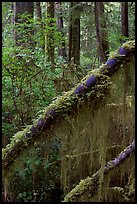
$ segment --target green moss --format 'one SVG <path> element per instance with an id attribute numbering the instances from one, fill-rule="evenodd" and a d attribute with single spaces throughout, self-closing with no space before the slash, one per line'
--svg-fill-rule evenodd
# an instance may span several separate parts
<path id="1" fill-rule="evenodd" d="M 135 202 L 135 172 L 133 177 L 133 174 L 131 178 L 130 178 L 128 183 L 124 190 L 124 197 L 123 202 Z"/>
<path id="2" fill-rule="evenodd" d="M 46 118 L 45 113 L 54 108 L 58 113 L 62 114 L 64 119 L 61 123 L 60 131 L 62 132 L 62 147 L 63 151 L 61 156 L 62 162 L 62 186 L 66 188 L 71 189 L 82 179 L 80 183 L 65 197 L 65 201 L 69 202 L 76 201 L 97 201 L 101 200 L 104 195 L 105 200 L 111 201 L 119 196 L 119 198 L 128 201 L 134 193 L 134 186 L 130 185 L 124 195 L 121 186 L 108 189 L 109 181 L 106 185 L 106 179 L 103 178 L 103 166 L 108 157 L 110 159 L 114 158 L 116 154 L 119 154 L 120 150 L 126 144 L 123 141 L 123 133 L 117 131 L 119 128 L 122 132 L 120 125 L 125 123 L 127 118 L 127 124 L 129 125 L 131 121 L 133 121 L 134 114 L 131 114 L 132 109 L 134 110 L 132 100 L 129 96 L 133 96 L 133 92 L 127 91 L 126 102 L 132 104 L 125 107 L 130 107 L 126 113 L 127 117 L 124 112 L 125 105 L 123 92 L 126 87 L 123 87 L 124 75 L 124 69 L 130 68 L 127 63 L 125 66 L 120 69 L 110 82 L 110 78 L 104 75 L 100 75 L 97 70 L 97 74 L 99 82 L 92 90 L 81 97 L 74 96 L 74 90 L 66 93 L 62 96 L 53 101 L 53 103 L 40 113 L 39 118 Z M 21 155 L 6 169 L 8 177 L 4 174 L 4 178 L 8 178 L 10 185 L 15 181 L 15 173 L 18 166 L 20 177 L 23 177 L 23 165 L 25 156 L 27 161 L 31 158 L 31 164 L 33 164 L 35 160 L 35 154 L 37 145 L 36 143 L 40 142 L 40 147 L 41 149 L 44 142 L 44 151 L 48 154 L 47 146 L 49 146 L 49 140 L 45 137 L 46 133 L 43 130 L 42 136 L 38 137 L 34 145 L 21 152 Z M 83 180 L 87 169 L 91 171 L 88 175 L 91 176 L 90 174 L 93 168 L 99 169 L 101 165 L 102 169 L 100 176 L 100 184 L 96 183 L 89 177 Z M 22 131 L 16 134 L 16 135 L 8 146 L 7 150 L 9 151 L 14 147 L 14 143 L 20 143 L 21 140 L 23 149 L 26 141 L 24 138 L 25 131 Z M 126 165 L 112 175 L 119 185 L 121 185 L 124 174 L 130 171 L 125 167 L 128 166 L 131 170 L 131 165 Z M 64 112 L 67 110 L 71 109 L 71 106 L 76 99 L 78 103 L 77 109 L 71 117 Z M 126 140 L 130 142 L 132 133 L 130 131 L 128 136 L 127 134 Z M 99 192 L 94 194 L 94 189 L 100 187 Z M 83 159 L 85 155 L 88 155 L 88 161 Z M 81 81 L 85 83 L 86 79 L 90 76 L 91 72 L 86 78 Z M 24 130 L 29 133 L 30 126 Z M 130 128 L 134 129 L 134 125 L 130 124 Z M 112 150 L 112 146 L 120 148 L 118 150 L 114 148 Z M 3 156 L 5 153 L 7 149 L 3 149 Z M 33 124 L 37 125 L 37 120 L 35 120 Z M 57 128 L 57 124 L 54 123 L 54 127 Z M 57 129 L 56 134 L 59 135 L 59 131 Z M 110 198 L 105 199 L 107 194 Z M 96 100 L 100 98 L 105 98 L 102 100 Z M 95 153 L 96 151 L 97 155 L 94 159 Z M 33 166 L 33 172 L 35 172 L 35 168 Z M 63 122 L 65 120 L 64 127 L 63 126 Z M 79 106 L 80 103 L 84 105 Z M 105 94 L 109 91 L 108 95 Z M 52 138 L 52 132 L 50 134 Z M 86 161 L 88 165 L 86 167 Z M 107 151 L 108 148 L 110 152 Z M 110 196 L 113 195 L 113 198 Z M 110 128 L 114 127 L 114 129 Z M 44 157 L 46 157 L 44 153 Z"/>
<path id="3" fill-rule="evenodd" d="M 110 77 L 106 76 L 105 74 L 101 74 L 99 70 L 103 68 L 101 67 L 106 67 L 105 63 L 104 65 L 101 66 L 100 69 L 95 70 L 89 72 L 87 76 L 83 78 L 79 84 L 76 87 L 72 88 L 72 90 L 65 93 L 61 96 L 59 97 L 55 100 L 47 107 L 43 110 L 41 111 L 36 120 L 33 121 L 33 125 L 36 126 L 38 119 L 42 118 L 46 119 L 47 118 L 46 114 L 49 110 L 53 109 L 57 112 L 59 116 L 64 117 L 68 111 L 72 108 L 76 100 L 77 102 L 77 104 L 83 103 L 85 99 L 89 98 L 90 101 L 91 97 L 92 97 L 93 102 L 97 100 L 96 99 L 105 97 L 105 94 L 109 91 L 108 86 L 109 88 L 112 84 L 111 80 L 110 82 Z M 2 157 L 3 161 L 6 161 L 7 157 L 7 155 L 10 157 L 8 154 L 11 150 L 15 148 L 16 147 L 14 146 L 19 144 L 20 149 L 22 145 L 22 149 L 23 148 L 27 147 L 29 144 L 27 140 L 24 138 L 25 134 L 30 132 L 29 128 L 30 130 L 31 125 L 29 125 L 23 130 L 14 135 L 12 139 L 11 138 L 11 143 L 6 146 L 7 147 L 2 150 Z M 81 84 L 81 83 L 85 85 L 85 83 L 88 78 L 92 73 L 97 79 L 99 83 L 97 83 L 89 93 L 84 94 L 80 97 L 74 94 L 75 89 Z M 133 50 L 134 50 L 135 45 L 135 41 L 129 41 L 122 46 L 132 51 Z M 114 53 L 111 54 L 113 55 L 110 55 L 110 58 L 116 57 L 120 57 L 118 56 L 117 51 Z M 13 159 L 18 155 L 15 155 L 11 158 L 9 159 Z M 36 138 L 32 139 L 34 138 L 30 139 L 30 140 L 34 140 Z"/>
<path id="4" fill-rule="evenodd" d="M 64 95 L 59 97 L 50 104 L 46 109 L 41 112 L 43 112 L 37 119 L 33 121 L 33 125 L 36 126 L 38 119 L 42 118 L 41 117 L 46 119 L 46 114 L 49 110 L 53 109 L 57 111 L 56 112 L 60 113 L 64 113 L 68 111 L 72 106 L 74 101 L 75 100 L 77 99 L 79 102 L 85 99 L 83 98 L 77 98 L 78 97 L 74 95 L 74 91 L 76 87 L 75 87 L 70 91 L 66 92 Z M 27 145 L 27 143 L 24 137 L 26 133 L 27 133 L 31 132 L 29 130 L 31 127 L 31 125 L 28 125 L 24 130 L 20 131 L 13 136 L 9 145 L 7 145 L 5 151 L 3 148 L 3 161 L 5 157 L 6 158 L 8 152 L 14 148 L 14 145 L 18 143 L 19 142 L 26 142 Z M 91 75 L 92 72 L 96 77 L 102 76 L 103 77 L 102 82 L 103 83 L 96 86 L 98 91 L 97 92 L 97 98 L 105 94 L 99 92 L 99 90 L 103 89 L 103 87 L 107 87 L 110 84 L 109 77 L 103 75 L 98 72 L 100 71 L 93 71 L 89 73 L 86 78 L 82 80 L 82 83 L 85 83 L 86 79 Z M 92 90 L 90 95 L 95 91 L 93 90 Z M 104 82 L 103 80 L 104 79 Z"/>
<path id="5" fill-rule="evenodd" d="M 135 50 L 135 40 L 131 41 L 127 41 L 126 43 L 124 43 L 122 47 L 124 47 L 126 49 L 131 50 Z"/>
<path id="6" fill-rule="evenodd" d="M 135 49 L 135 40 L 133 41 L 129 41 L 123 44 L 122 47 L 130 51 L 134 51 Z M 121 58 L 122 55 L 118 54 L 118 49 L 115 51 L 110 53 L 108 60 L 109 59 L 117 59 Z"/>
<path id="7" fill-rule="evenodd" d="M 114 202 L 123 202 L 124 196 L 124 189 L 120 187 L 114 186 L 116 187 L 112 187 L 108 188 L 107 200 L 110 201 L 110 200 Z"/>
<path id="8" fill-rule="evenodd" d="M 24 146 L 28 145 L 27 144 L 27 140 L 26 142 L 24 135 L 25 137 L 25 134 L 30 132 L 29 130 L 32 125 L 28 125 L 24 130 L 18 132 L 11 138 L 11 142 L 5 147 L 7 148 L 3 148 L 2 151 L 2 158 L 3 160 L 6 159 L 7 155 L 15 146 L 16 145 L 18 145 L 20 143 L 24 143 Z"/>
<path id="9" fill-rule="evenodd" d="M 127 194 L 131 195 L 135 193 L 135 178 L 132 178 L 129 186 L 129 193 Z"/>
<path id="10" fill-rule="evenodd" d="M 74 199 L 78 196 L 79 196 L 88 188 L 91 181 L 91 179 L 92 178 L 88 177 L 85 179 L 81 180 L 79 184 L 73 189 L 72 188 L 71 192 L 66 195 L 64 199 L 64 202 L 73 202 Z"/>

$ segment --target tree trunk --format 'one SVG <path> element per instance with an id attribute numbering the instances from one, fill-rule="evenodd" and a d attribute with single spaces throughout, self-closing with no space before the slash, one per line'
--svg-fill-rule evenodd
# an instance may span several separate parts
<path id="1" fill-rule="evenodd" d="M 47 26 L 46 41 L 46 48 L 47 58 L 47 62 L 51 62 L 51 66 L 53 69 L 54 65 L 54 25 L 55 27 L 54 23 L 54 19 L 53 21 L 54 15 L 54 2 L 47 2 Z"/>
<path id="2" fill-rule="evenodd" d="M 55 3 L 57 14 L 57 23 L 58 31 L 61 32 L 62 36 L 62 38 L 64 38 L 63 27 L 63 19 L 61 9 L 61 2 L 55 2 L 56 4 Z M 64 39 L 61 43 L 61 45 L 59 45 L 59 53 L 58 51 L 59 56 L 62 56 L 66 61 L 67 56 L 66 51 L 66 47 Z"/>
<path id="3" fill-rule="evenodd" d="M 41 9 L 40 2 L 36 2 L 36 9 L 37 21 L 40 22 L 40 25 L 38 25 L 38 28 L 36 32 L 39 32 L 40 36 L 41 34 L 40 42 L 38 42 L 39 46 L 42 47 L 43 53 L 44 55 L 45 53 L 45 40 L 44 29 L 42 19 L 42 14 Z"/>
<path id="4" fill-rule="evenodd" d="M 71 61 L 73 57 L 73 61 L 75 65 L 76 64 L 79 65 L 80 63 L 80 3 L 78 2 L 70 2 L 70 18 L 69 35 L 69 61 Z"/>
<path id="5" fill-rule="evenodd" d="M 107 29 L 106 22 L 104 14 L 104 6 L 103 2 L 95 2 L 95 23 L 96 27 L 97 43 L 97 50 L 100 62 L 103 63 L 107 60 L 107 56 L 109 51 L 109 45 L 107 37 Z"/>
<path id="6" fill-rule="evenodd" d="M 15 2 L 13 4 L 14 18 L 14 22 L 15 26 L 18 22 L 18 24 L 25 23 L 26 21 L 25 17 L 23 18 L 19 15 L 27 13 L 28 14 L 33 18 L 34 5 L 33 2 Z M 14 36 L 16 44 L 17 45 L 21 45 L 25 46 L 25 44 L 29 45 L 33 45 L 33 42 L 32 37 L 34 33 L 34 31 L 27 28 L 24 29 L 29 29 L 27 30 L 29 31 L 25 33 L 27 33 L 27 43 L 24 43 L 24 42 L 26 39 L 24 39 L 26 36 L 24 37 L 22 33 L 23 33 L 21 29 L 20 27 L 20 32 L 19 29 L 15 29 Z M 23 30 L 24 28 L 22 28 Z"/>
<path id="7" fill-rule="evenodd" d="M 36 9 L 37 19 L 38 17 L 41 21 L 42 17 L 41 10 L 40 2 L 36 2 Z"/>
<path id="8" fill-rule="evenodd" d="M 121 2 L 121 30 L 122 36 L 128 37 L 129 36 L 128 31 L 128 2 Z"/>
<path id="9" fill-rule="evenodd" d="M 72 20 L 72 13 L 70 10 L 69 24 L 69 62 L 70 62 L 72 55 L 72 22 L 71 24 Z M 70 4 L 70 8 L 71 10 L 73 4 L 71 1 Z"/>

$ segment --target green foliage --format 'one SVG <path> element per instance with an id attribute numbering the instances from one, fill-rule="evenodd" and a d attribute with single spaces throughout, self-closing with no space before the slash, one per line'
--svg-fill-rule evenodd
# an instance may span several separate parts
<path id="1" fill-rule="evenodd" d="M 66 43 L 67 54 L 69 52 L 68 45 L 69 15 L 69 6 L 68 2 L 62 2 L 62 14 L 64 26 L 61 33 L 58 29 L 56 24 L 57 18 L 46 18 L 45 2 L 41 2 L 42 10 L 42 19 L 37 20 L 35 15 L 33 19 L 26 13 L 21 14 L 18 22 L 15 25 L 11 24 L 13 15 L 11 7 L 13 2 L 2 2 L 2 142 L 4 146 L 10 142 L 10 137 L 20 130 L 25 126 L 32 123 L 39 111 L 46 107 L 52 100 L 63 92 L 68 90 L 79 82 L 82 77 L 91 69 L 97 68 L 99 64 L 97 57 L 95 24 L 94 13 L 94 3 L 81 2 L 82 6 L 81 15 L 81 57 L 80 62 L 81 66 L 78 67 L 73 64 L 71 65 L 66 63 L 62 56 L 59 56 L 58 51 L 62 43 Z M 25 158 L 23 162 L 24 166 L 23 170 L 18 166 L 13 182 L 13 185 L 11 191 L 15 192 L 16 197 L 15 199 L 13 194 L 12 197 L 18 202 L 32 202 L 36 201 L 35 194 L 39 202 L 45 201 L 48 197 L 49 192 L 53 193 L 59 184 L 60 171 L 59 160 L 59 154 L 60 142 L 55 139 L 51 142 L 49 159 L 43 162 L 44 156 L 41 151 L 41 147 L 35 148 L 36 155 L 32 154 Z M 110 51 L 119 48 L 121 40 L 126 40 L 126 38 L 120 34 L 120 2 L 105 2 L 105 13 L 107 17 L 108 37 L 110 47 Z M 51 69 L 51 63 L 46 61 L 47 56 L 45 48 L 45 35 L 49 35 L 48 43 L 55 48 L 55 64 L 54 69 Z M 135 32 L 135 3 L 129 2 L 129 27 L 130 39 L 134 38 Z M 18 47 L 13 39 L 13 30 L 17 32 L 19 37 L 18 41 L 22 45 Z M 52 28 L 50 25 L 52 22 Z M 14 191 L 15 188 L 17 192 Z"/>
<path id="2" fill-rule="evenodd" d="M 21 18 L 24 21 L 19 23 L 14 27 L 18 33 L 21 37 L 20 42 L 23 46 L 15 46 L 12 39 L 12 35 L 6 35 L 3 39 L 2 57 L 3 81 L 2 79 L 3 90 L 2 95 L 3 101 L 2 110 L 3 114 L 7 112 L 12 113 L 12 118 L 10 126 L 8 126 L 7 121 L 3 123 L 3 136 L 10 132 L 9 137 L 13 134 L 14 131 L 10 131 L 6 129 L 7 126 L 11 128 L 16 131 L 21 129 L 21 127 L 30 123 L 37 112 L 50 103 L 51 99 L 56 96 L 55 95 L 53 80 L 53 76 L 57 74 L 56 71 L 58 72 L 58 69 L 56 69 L 54 75 L 50 69 L 50 64 L 45 64 L 44 55 L 42 48 L 40 48 L 38 44 L 37 45 L 39 38 L 42 45 L 43 43 L 42 38 L 40 40 L 40 35 L 41 30 L 34 36 L 32 32 L 35 26 L 33 19 L 29 18 L 29 15 L 23 14 L 22 13 Z M 7 23 L 4 30 L 4 33 L 11 32 L 11 27 L 13 28 L 10 23 Z M 32 47 L 32 44 L 36 44 L 35 51 Z M 31 43 L 29 43 L 29 39 L 31 39 Z M 16 128 L 12 128 L 15 126 Z"/>
<path id="3" fill-rule="evenodd" d="M 107 16 L 107 20 L 108 32 L 109 35 L 108 36 L 110 47 L 110 51 L 112 51 L 116 49 L 120 46 L 122 41 L 124 41 L 129 40 L 126 37 L 121 35 L 121 12 L 120 3 L 122 2 L 105 2 L 105 8 Z M 135 38 L 134 27 L 134 21 L 135 17 L 134 12 L 135 12 L 134 7 L 135 6 L 133 3 L 131 7 L 130 5 L 130 1 L 128 4 L 129 23 L 128 21 L 129 29 L 129 39 L 133 39 Z"/>
<path id="4" fill-rule="evenodd" d="M 46 18 L 45 26 L 44 28 L 45 32 L 44 32 L 46 37 L 46 41 L 47 47 L 54 47 L 55 49 L 55 54 L 58 59 L 58 50 L 56 50 L 56 46 L 58 48 L 61 44 L 65 42 L 65 38 L 62 33 L 63 32 L 58 31 L 57 25 L 56 22 L 57 22 L 57 18 Z"/>
<path id="5" fill-rule="evenodd" d="M 35 148 L 35 152 L 33 148 L 30 152 L 29 152 L 27 156 L 22 157 L 22 163 L 21 165 L 17 165 L 13 175 L 11 175 L 13 178 L 12 184 L 10 187 L 10 197 L 12 197 L 14 202 L 33 202 L 37 201 L 42 202 L 47 202 L 49 198 L 47 198 L 51 195 L 54 196 L 55 201 L 59 200 L 60 195 L 56 193 L 57 190 L 59 194 L 60 180 L 60 164 L 59 155 L 60 141 L 58 138 L 54 137 L 50 139 L 49 144 L 49 156 L 47 159 L 44 157 L 45 153 L 45 145 L 41 146 L 41 144 L 40 144 Z"/>

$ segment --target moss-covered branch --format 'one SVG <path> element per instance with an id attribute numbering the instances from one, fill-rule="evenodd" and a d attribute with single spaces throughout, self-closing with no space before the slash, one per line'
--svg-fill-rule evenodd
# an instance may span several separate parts
<path id="1" fill-rule="evenodd" d="M 11 138 L 11 143 L 6 146 L 7 147 L 2 150 L 2 163 L 3 169 L 7 168 L 21 152 L 23 150 L 33 143 L 38 136 L 44 131 L 44 132 L 49 131 L 51 126 L 55 126 L 54 125 L 55 120 L 61 120 L 61 118 L 65 117 L 64 115 L 69 113 L 73 114 L 73 111 L 77 106 L 83 97 L 87 95 L 87 93 L 92 93 L 95 98 L 97 97 L 96 94 L 102 94 L 102 89 L 104 95 L 109 85 L 110 76 L 114 74 L 118 69 L 122 63 L 125 63 L 127 59 L 129 59 L 131 55 L 134 55 L 135 47 L 135 41 L 130 41 L 124 44 L 123 45 L 123 46 L 110 56 L 106 63 L 101 66 L 100 69 L 95 70 L 89 72 L 87 76 L 83 78 L 79 84 L 70 91 L 66 92 L 66 93 L 59 97 L 49 105 L 46 109 L 42 111 L 40 116 L 34 121 L 33 125 L 30 125 L 26 127 L 23 131 L 21 131 L 14 135 L 12 139 Z M 98 89 L 96 89 L 96 93 L 94 92 L 94 88 L 97 87 L 98 85 Z"/>
<path id="2" fill-rule="evenodd" d="M 66 195 L 64 199 L 64 202 L 73 202 L 78 201 L 78 198 L 83 197 L 83 195 L 87 190 L 92 198 L 92 196 L 94 196 L 97 191 L 99 187 L 99 178 L 100 174 L 102 171 L 102 169 L 101 169 L 95 173 L 91 178 L 89 177 L 88 177 L 80 182 L 79 184 Z M 108 163 L 104 168 L 104 175 L 108 174 L 113 169 L 119 165 L 134 152 L 135 148 L 135 141 L 133 141 L 130 145 L 126 147 L 126 149 L 119 154 L 115 159 L 109 162 Z"/>

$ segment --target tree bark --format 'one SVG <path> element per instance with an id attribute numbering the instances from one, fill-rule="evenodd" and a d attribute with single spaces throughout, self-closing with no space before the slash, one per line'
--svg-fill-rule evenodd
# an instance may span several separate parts
<path id="1" fill-rule="evenodd" d="M 121 2 L 121 32 L 123 36 L 128 37 L 129 37 L 128 30 L 128 2 Z"/>
<path id="2" fill-rule="evenodd" d="M 72 22 L 71 24 L 72 20 L 72 14 L 70 11 L 70 13 L 69 16 L 70 14 L 69 21 L 69 63 L 70 61 L 72 56 L 71 51 L 72 53 Z M 70 10 L 72 8 L 73 4 L 74 3 L 70 2 Z"/>
<path id="3" fill-rule="evenodd" d="M 54 15 L 54 2 L 47 2 L 47 26 L 46 41 L 46 48 L 47 58 L 47 62 L 51 62 L 51 66 L 53 69 L 54 65 L 54 19 L 53 21 Z"/>
<path id="4" fill-rule="evenodd" d="M 107 34 L 107 28 L 105 19 L 104 10 L 104 6 L 103 2 L 95 2 L 95 23 L 96 27 L 97 43 L 97 50 L 100 62 L 103 63 L 107 60 L 107 56 L 109 51 L 109 46 Z"/>
<path id="5" fill-rule="evenodd" d="M 36 10 L 37 18 L 42 19 L 41 9 L 40 2 L 36 2 Z"/>
<path id="6" fill-rule="evenodd" d="M 25 14 L 26 13 L 30 15 L 30 17 L 34 18 L 33 17 L 34 6 L 33 2 L 15 2 L 13 3 L 14 19 L 14 24 L 16 25 L 17 23 L 22 24 L 20 23 L 25 23 L 26 20 L 25 17 L 23 18 L 20 17 L 21 14 Z M 15 39 L 16 45 L 21 45 L 25 46 L 24 39 L 23 40 L 24 36 L 23 37 L 22 32 L 17 29 L 16 29 L 14 33 L 14 37 Z M 34 31 L 33 30 L 29 30 L 27 36 L 28 37 L 27 42 L 27 47 L 29 43 L 29 45 L 33 45 L 33 42 L 32 37 L 34 33 Z"/>
<path id="7" fill-rule="evenodd" d="M 44 29 L 42 19 L 42 15 L 40 2 L 36 2 L 36 8 L 37 22 L 40 22 L 40 26 L 39 24 L 37 30 L 36 28 L 37 31 L 35 32 L 40 32 L 40 36 L 41 36 L 39 44 L 40 47 L 42 47 L 43 53 L 44 55 L 45 53 L 45 40 Z"/>
<path id="8" fill-rule="evenodd" d="M 75 65 L 76 64 L 79 65 L 80 63 L 80 3 L 78 2 L 70 2 L 70 18 L 69 35 L 69 61 L 71 61 L 73 57 L 73 61 Z"/>
<path id="9" fill-rule="evenodd" d="M 57 13 L 57 23 L 58 31 L 61 32 L 63 38 L 64 38 L 63 25 L 63 19 L 61 9 L 61 2 L 55 2 L 56 9 Z M 59 46 L 59 51 L 58 52 L 59 56 L 62 56 L 66 61 L 67 56 L 66 51 L 66 46 L 65 41 L 62 41 L 61 44 L 61 46 Z"/>

